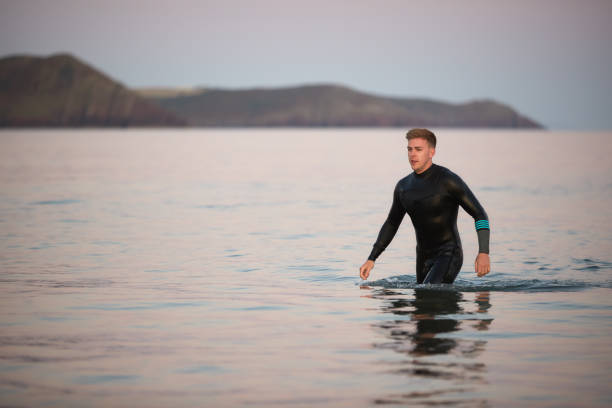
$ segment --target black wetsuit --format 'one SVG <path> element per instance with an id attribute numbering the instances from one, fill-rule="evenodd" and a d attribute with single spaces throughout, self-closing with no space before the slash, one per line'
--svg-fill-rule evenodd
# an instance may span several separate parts
<path id="1" fill-rule="evenodd" d="M 457 218 L 459 205 L 475 220 L 480 253 L 489 253 L 489 224 L 487 214 L 474 195 L 460 177 L 444 167 L 433 164 L 425 172 L 418 174 L 414 172 L 399 181 L 394 190 L 392 207 L 386 220 L 382 227 L 368 259 L 375 261 L 393 239 L 405 214 L 409 214 L 415 230 L 417 243 L 417 255 L 416 270 L 418 283 L 453 283 L 463 263 L 463 253 L 457 226 Z"/>

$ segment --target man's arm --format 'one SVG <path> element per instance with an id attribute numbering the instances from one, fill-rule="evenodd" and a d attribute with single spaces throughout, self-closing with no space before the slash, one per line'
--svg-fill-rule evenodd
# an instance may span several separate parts
<path id="1" fill-rule="evenodd" d="M 405 214 L 405 211 L 400 201 L 398 187 L 396 186 L 393 196 L 393 202 L 387 218 L 380 230 L 377 239 L 367 260 L 360 269 L 360 275 L 363 280 L 367 279 L 371 270 L 374 266 L 374 263 L 378 257 L 387 247 L 394 237 L 402 221 Z"/>
<path id="2" fill-rule="evenodd" d="M 479 249 L 475 264 L 475 271 L 479 277 L 483 276 L 490 272 L 489 244 L 490 240 L 490 227 L 487 214 L 465 182 L 461 178 L 452 172 L 449 181 L 449 189 L 453 195 L 458 201 L 462 208 L 475 220 L 475 224 L 478 240 Z"/>

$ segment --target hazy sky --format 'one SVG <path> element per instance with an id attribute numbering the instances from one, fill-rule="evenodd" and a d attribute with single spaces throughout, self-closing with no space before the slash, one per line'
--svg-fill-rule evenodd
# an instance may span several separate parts
<path id="1" fill-rule="evenodd" d="M 337 83 L 375 94 L 411 97 L 424 97 L 453 102 L 490 98 L 504 102 L 552 129 L 612 129 L 612 0 L 444 0 L 440 1 L 280 0 L 137 1 L 57 0 L 50 1 L 0 0 L 0 55 L 70 52 L 130 87 L 155 86 L 267 87 L 315 83 Z"/>

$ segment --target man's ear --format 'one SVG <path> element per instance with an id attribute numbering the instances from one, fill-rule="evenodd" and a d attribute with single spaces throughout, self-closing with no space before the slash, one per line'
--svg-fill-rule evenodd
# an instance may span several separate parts
<path id="1" fill-rule="evenodd" d="M 429 158 L 433 158 L 433 157 L 435 154 L 435 148 L 431 148 L 430 151 Z"/>

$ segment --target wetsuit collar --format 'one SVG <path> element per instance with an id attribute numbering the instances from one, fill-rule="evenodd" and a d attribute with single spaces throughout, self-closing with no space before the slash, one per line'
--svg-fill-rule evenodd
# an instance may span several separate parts
<path id="1" fill-rule="evenodd" d="M 419 174 L 415 172 L 413 172 L 415 176 L 419 178 L 426 177 L 431 174 L 433 173 L 433 169 L 438 166 L 436 164 L 432 163 L 432 164 L 428 169 L 423 172 Z"/>

